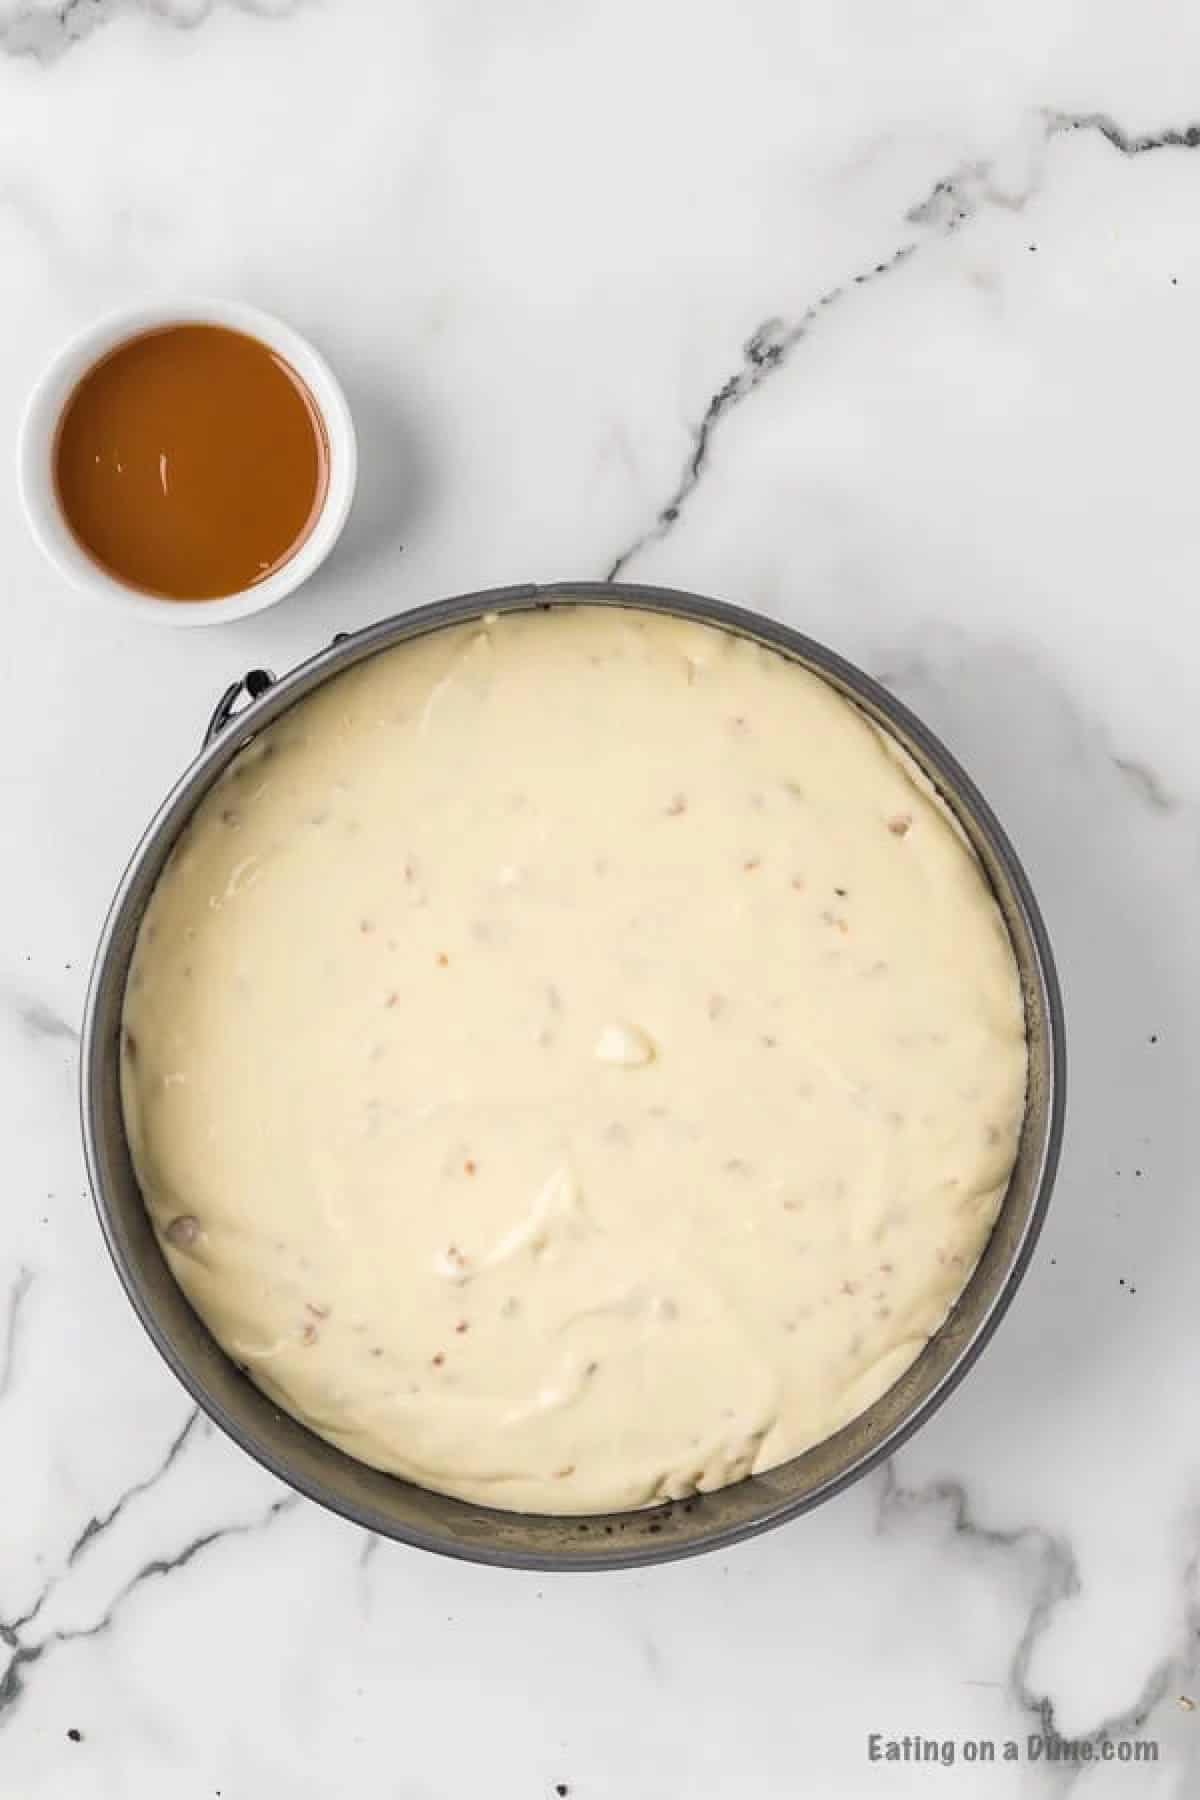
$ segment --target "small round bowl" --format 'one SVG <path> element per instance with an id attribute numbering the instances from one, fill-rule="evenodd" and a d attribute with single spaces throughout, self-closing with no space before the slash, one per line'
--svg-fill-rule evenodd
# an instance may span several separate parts
<path id="1" fill-rule="evenodd" d="M 272 316 L 242 302 L 219 299 L 161 301 L 112 313 L 86 328 L 59 351 L 37 382 L 27 402 L 18 437 L 17 472 L 20 498 L 31 532 L 46 557 L 72 586 L 129 613 L 170 625 L 187 627 L 223 623 L 259 612 L 281 600 L 315 572 L 339 538 L 352 505 L 357 475 L 357 446 L 352 417 L 343 389 L 324 358 L 302 335 Z M 287 362 L 307 387 L 325 426 L 329 457 L 328 484 L 323 506 L 314 526 L 292 557 L 265 580 L 228 596 L 203 600 L 170 600 L 123 583 L 90 557 L 63 517 L 54 479 L 54 452 L 59 423 L 70 395 L 89 369 L 124 342 L 151 331 L 182 324 L 208 324 L 234 330 L 259 341 Z"/>

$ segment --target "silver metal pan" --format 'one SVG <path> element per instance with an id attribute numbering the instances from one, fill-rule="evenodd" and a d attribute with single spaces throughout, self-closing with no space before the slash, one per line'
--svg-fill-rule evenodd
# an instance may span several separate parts
<path id="1" fill-rule="evenodd" d="M 1044 926 L 1021 865 L 987 803 L 949 753 L 917 719 L 872 680 L 819 644 L 753 613 L 681 592 L 636 586 L 580 583 L 498 590 L 445 600 L 345 636 L 282 679 L 255 670 L 221 697 L 200 754 L 171 791 L 136 849 L 116 894 L 97 949 L 85 1016 L 81 1060 L 82 1125 L 88 1168 L 101 1225 L 127 1295 L 162 1356 L 209 1416 L 241 1446 L 296 1490 L 373 1531 L 458 1558 L 539 1569 L 612 1568 L 662 1561 L 723 1546 L 792 1517 L 825 1500 L 896 1449 L 955 1388 L 996 1328 L 1027 1266 L 1049 1201 L 1061 1139 L 1064 1096 L 1064 1027 L 1060 996 Z M 1027 1106 L 1016 1165 L 993 1232 L 970 1281 L 948 1319 L 900 1381 L 852 1424 L 793 1461 L 724 1489 L 640 1512 L 581 1518 L 514 1514 L 450 1499 L 367 1467 L 332 1447 L 274 1406 L 226 1357 L 183 1296 L 159 1251 L 131 1166 L 119 1097 L 118 1044 L 124 988 L 139 922 L 154 884 L 187 818 L 233 757 L 262 728 L 326 681 L 391 645 L 490 613 L 576 604 L 636 607 L 699 620 L 770 646 L 823 677 L 899 741 L 929 777 L 963 827 L 988 875 L 1012 940 L 1023 986 L 1029 1054 Z"/>

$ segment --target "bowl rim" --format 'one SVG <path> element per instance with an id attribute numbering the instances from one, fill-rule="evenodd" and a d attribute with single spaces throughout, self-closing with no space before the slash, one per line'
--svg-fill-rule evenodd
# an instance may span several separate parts
<path id="1" fill-rule="evenodd" d="M 226 623 L 258 613 L 284 599 L 313 574 L 335 546 L 347 522 L 356 490 L 358 457 L 356 433 L 346 392 L 326 359 L 304 335 L 281 319 L 247 302 L 213 296 L 181 295 L 116 308 L 89 323 L 59 346 L 38 376 L 25 401 L 16 442 L 16 478 L 21 509 L 34 540 L 49 563 L 70 586 L 127 614 L 179 629 Z M 256 339 L 288 363 L 308 389 L 324 425 L 329 462 L 327 490 L 315 522 L 295 553 L 262 582 L 223 597 L 176 601 L 126 584 L 90 557 L 65 521 L 55 488 L 53 462 L 59 424 L 72 391 L 89 370 L 122 345 L 153 332 L 190 324 L 221 326 Z"/>
<path id="2" fill-rule="evenodd" d="M 101 1230 L 125 1292 L 155 1347 L 192 1398 L 237 1445 L 290 1488 L 365 1529 L 455 1559 L 548 1572 L 639 1567 L 729 1547 L 815 1507 L 887 1460 L 951 1395 L 991 1340 L 1026 1272 L 1045 1219 L 1061 1151 L 1066 1091 L 1065 1024 L 1061 994 L 1046 926 L 1021 862 L 986 800 L 955 758 L 922 721 L 871 677 L 815 639 L 747 609 L 668 587 L 603 582 L 559 582 L 485 590 L 432 602 L 345 634 L 297 665 L 233 717 L 185 769 L 154 814 L 132 853 L 110 905 L 93 960 L 81 1035 L 80 1108 L 86 1167 Z M 678 1540 L 666 1534 L 630 1543 L 615 1536 L 594 1547 L 581 1538 L 574 1555 L 476 1542 L 397 1522 L 373 1504 L 347 1499 L 322 1479 L 298 1471 L 257 1432 L 229 1411 L 175 1346 L 132 1267 L 104 1177 L 99 1089 L 106 1049 L 98 1023 L 113 947 L 147 862 L 158 853 L 165 828 L 172 827 L 168 848 L 217 775 L 255 734 L 315 688 L 387 647 L 489 614 L 573 604 L 600 604 L 664 613 L 725 629 L 790 655 L 827 678 L 853 701 L 859 698 L 921 750 L 921 766 L 944 779 L 954 816 L 969 817 L 1003 868 L 1031 942 L 1047 1049 L 1045 1126 L 1036 1145 L 1031 1202 L 999 1282 L 962 1345 L 927 1391 L 870 1446 L 808 1492 L 771 1499 L 772 1478 L 800 1458 L 715 1492 L 760 1491 L 764 1504 L 745 1518 Z M 688 1501 L 623 1514 L 581 1515 L 514 1514 L 434 1495 L 445 1507 L 528 1525 L 596 1531 L 614 1521 L 647 1521 L 689 1508 Z M 977 1269 L 912 1368 L 944 1337 L 976 1280 Z M 890 1388 L 868 1410 L 814 1450 L 836 1443 L 886 1400 Z M 297 1424 L 297 1428 L 334 1457 L 364 1467 Z M 262 1408 L 280 1411 L 259 1389 L 251 1389 Z M 390 1475 L 403 1489 L 418 1486 Z"/>

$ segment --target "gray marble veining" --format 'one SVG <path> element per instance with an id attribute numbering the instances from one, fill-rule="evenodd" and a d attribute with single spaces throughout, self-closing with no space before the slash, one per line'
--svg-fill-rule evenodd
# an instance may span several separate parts
<path id="1" fill-rule="evenodd" d="M 104 25 L 122 15 L 137 14 L 177 28 L 192 28 L 204 22 L 218 5 L 230 5 L 248 13 L 267 18 L 285 15 L 306 0 L 60 0 L 54 5 L 39 5 L 36 0 L 19 0 L 0 10 L 0 54 L 30 58 L 49 66 Z"/>
<path id="2" fill-rule="evenodd" d="M 766 379 L 784 367 L 794 349 L 809 338 L 824 312 L 907 263 L 921 249 L 922 239 L 908 239 L 884 249 L 881 260 L 860 269 L 818 296 L 793 318 L 772 317 L 757 327 L 743 347 L 741 364 L 712 395 L 692 435 L 692 447 L 675 490 L 661 506 L 653 524 L 618 552 L 607 567 L 606 580 L 625 577 L 638 553 L 670 532 L 704 475 L 714 435 L 726 414 L 747 399 Z M 930 192 L 906 210 L 903 222 L 947 235 L 968 224 L 981 206 L 995 205 L 1019 211 L 1037 184 L 1015 195 L 994 182 L 991 162 L 977 160 L 961 165 L 935 182 Z M 1130 135 L 1105 114 L 1071 114 L 1044 109 L 1039 120 L 1044 144 L 1064 133 L 1093 130 L 1124 156 L 1163 148 L 1192 149 L 1200 147 L 1200 126 L 1170 127 L 1156 134 Z"/>

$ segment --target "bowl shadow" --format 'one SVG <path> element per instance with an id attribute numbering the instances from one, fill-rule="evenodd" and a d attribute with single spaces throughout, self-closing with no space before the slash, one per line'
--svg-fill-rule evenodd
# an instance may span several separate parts
<path id="1" fill-rule="evenodd" d="M 428 444 L 412 416 L 388 391 L 383 378 L 364 369 L 338 366 L 355 425 L 358 444 L 358 482 L 354 505 L 340 544 L 329 563 L 341 575 L 361 575 L 402 550 L 405 538 L 419 527 L 430 511 L 435 484 Z"/>

